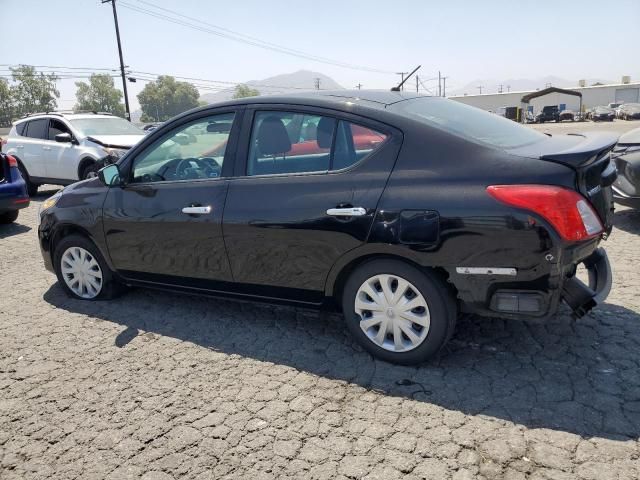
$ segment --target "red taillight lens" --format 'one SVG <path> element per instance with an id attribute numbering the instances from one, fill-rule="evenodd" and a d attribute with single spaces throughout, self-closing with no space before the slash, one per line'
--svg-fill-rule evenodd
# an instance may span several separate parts
<path id="1" fill-rule="evenodd" d="M 18 165 L 17 161 L 14 156 L 9 155 L 7 155 L 8 165 L 10 167 L 16 167 L 17 169 Z"/>
<path id="2" fill-rule="evenodd" d="M 571 241 L 578 241 L 592 238 L 603 232 L 603 226 L 597 214 L 586 200 L 577 192 L 563 187 L 546 185 L 499 185 L 487 187 L 487 192 L 496 199 L 508 205 L 529 210 L 546 219 L 556 230 L 563 239 Z"/>

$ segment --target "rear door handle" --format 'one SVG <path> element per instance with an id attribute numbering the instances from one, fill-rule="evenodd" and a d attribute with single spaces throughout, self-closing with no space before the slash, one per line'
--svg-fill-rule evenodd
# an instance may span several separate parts
<path id="1" fill-rule="evenodd" d="M 334 216 L 342 217 L 361 216 L 366 215 L 366 209 L 362 207 L 348 207 L 344 208 L 331 208 L 326 211 L 327 215 Z"/>
<path id="2" fill-rule="evenodd" d="M 47 146 L 43 146 L 43 148 L 42 146 L 43 150 L 51 150 L 51 147 Z"/>
<path id="3" fill-rule="evenodd" d="M 194 215 L 197 215 L 210 214 L 212 210 L 211 206 L 188 206 L 190 207 L 186 207 L 182 208 L 182 213 Z"/>

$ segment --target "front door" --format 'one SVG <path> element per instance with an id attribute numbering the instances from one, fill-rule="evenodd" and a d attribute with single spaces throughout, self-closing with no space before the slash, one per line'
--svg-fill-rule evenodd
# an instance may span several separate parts
<path id="1" fill-rule="evenodd" d="M 235 110 L 212 114 L 203 112 L 187 118 L 170 130 L 163 129 L 151 134 L 150 143 L 139 152 L 133 151 L 123 164 L 124 186 L 110 188 L 103 208 L 105 236 L 110 257 L 116 269 L 126 278 L 165 284 L 173 284 L 202 288 L 218 288 L 220 284 L 232 280 L 223 239 L 221 224 L 228 183 L 225 177 L 227 169 L 232 166 L 236 133 Z"/>
<path id="2" fill-rule="evenodd" d="M 224 234 L 234 279 L 247 293 L 269 297 L 287 298 L 310 303 L 320 302 L 329 270 L 340 257 L 366 240 L 381 195 L 398 153 L 402 135 L 388 127 L 352 116 L 340 117 L 324 110 L 289 108 L 282 110 L 261 108 L 246 111 L 235 177 L 230 181 L 224 216 Z"/>

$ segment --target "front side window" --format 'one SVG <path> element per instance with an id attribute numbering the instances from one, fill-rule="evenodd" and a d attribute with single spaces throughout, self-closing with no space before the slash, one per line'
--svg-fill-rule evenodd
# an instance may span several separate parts
<path id="1" fill-rule="evenodd" d="M 65 124 L 59 120 L 51 119 L 48 130 L 48 139 L 55 142 L 55 136 L 59 134 L 66 133 L 71 133 Z"/>
<path id="2" fill-rule="evenodd" d="M 144 151 L 134 160 L 131 177 L 133 183 L 206 179 L 220 177 L 226 149 L 234 118 L 234 113 L 226 113 L 206 117 L 190 122 L 164 135 Z"/>
<path id="3" fill-rule="evenodd" d="M 31 138 L 40 139 L 48 139 L 48 129 L 49 119 L 39 119 L 37 120 L 32 120 L 28 122 L 28 126 L 26 130 L 26 136 Z"/>
<path id="4" fill-rule="evenodd" d="M 255 114 L 252 130 L 247 168 L 247 175 L 265 175 L 331 171 L 347 168 L 363 158 L 381 145 L 387 137 L 387 135 L 359 125 L 325 116 L 292 112 L 264 111 Z"/>

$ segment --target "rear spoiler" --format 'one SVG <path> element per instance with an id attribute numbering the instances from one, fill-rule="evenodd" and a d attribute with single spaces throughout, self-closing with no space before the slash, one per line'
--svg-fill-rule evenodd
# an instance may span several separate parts
<path id="1" fill-rule="evenodd" d="M 617 141 L 618 136 L 612 133 L 604 132 L 597 132 L 586 135 L 576 134 L 569 134 L 567 135 L 582 137 L 582 141 L 579 142 L 566 149 L 551 153 L 544 153 L 538 158 L 545 160 L 561 163 L 576 168 L 585 166 L 591 163 L 614 147 Z"/>

